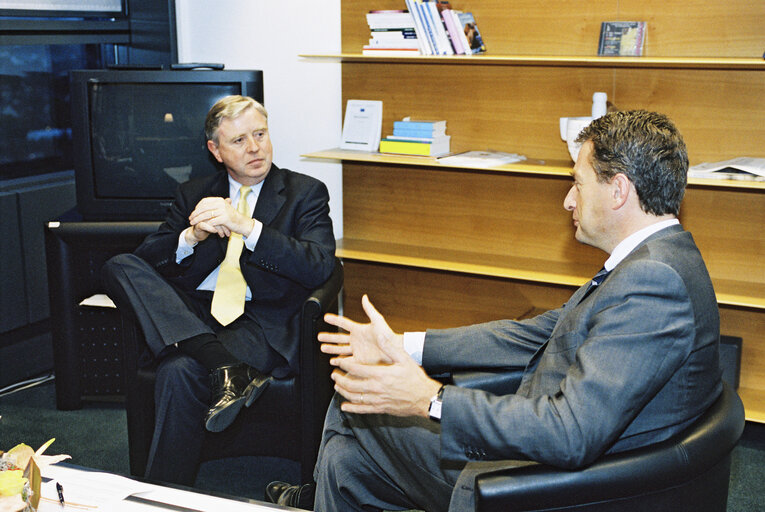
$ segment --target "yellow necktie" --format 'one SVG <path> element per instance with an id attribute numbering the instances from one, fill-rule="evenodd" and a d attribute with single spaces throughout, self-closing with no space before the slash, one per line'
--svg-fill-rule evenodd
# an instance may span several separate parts
<path id="1" fill-rule="evenodd" d="M 242 235 L 238 233 L 231 233 L 228 243 L 225 257 L 220 266 L 211 306 L 211 313 L 221 325 L 227 325 L 243 314 L 246 290 L 246 283 L 241 271 L 239 262 L 244 244 Z M 248 208 L 246 198 L 250 191 L 250 187 L 244 185 L 240 190 L 240 196 L 237 208 L 238 212 L 247 215 Z"/>

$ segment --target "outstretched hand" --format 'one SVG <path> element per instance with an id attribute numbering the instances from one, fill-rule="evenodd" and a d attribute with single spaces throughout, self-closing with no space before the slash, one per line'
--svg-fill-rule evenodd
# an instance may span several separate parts
<path id="1" fill-rule="evenodd" d="M 388 354 L 395 345 L 403 349 L 403 336 L 393 332 L 383 317 L 373 306 L 366 294 L 362 298 L 362 306 L 371 323 L 363 324 L 355 322 L 346 317 L 330 314 L 325 315 L 326 322 L 348 332 L 346 333 L 335 333 L 323 332 L 318 334 L 318 340 L 322 343 L 321 350 L 326 353 L 338 356 L 354 356 L 357 362 L 368 364 L 390 363 L 392 360 Z"/>
<path id="2" fill-rule="evenodd" d="M 374 307 L 365 294 L 362 299 L 362 307 L 371 322 L 363 324 L 332 314 L 325 315 L 325 321 L 348 332 L 338 333 L 321 332 L 318 337 L 323 352 L 334 355 L 330 362 L 336 368 L 332 374 L 336 391 L 347 400 L 341 406 L 345 412 L 362 414 L 382 413 L 400 416 L 427 416 L 430 399 L 438 390 L 441 384 L 429 377 L 424 371 L 403 349 L 403 335 L 395 333 L 388 325 L 383 317 Z"/>

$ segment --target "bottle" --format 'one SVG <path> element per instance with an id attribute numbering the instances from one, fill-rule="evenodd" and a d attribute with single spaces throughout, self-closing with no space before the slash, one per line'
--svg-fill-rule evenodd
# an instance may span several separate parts
<path id="1" fill-rule="evenodd" d="M 593 119 L 596 119 L 606 114 L 607 112 L 607 94 L 604 92 L 594 92 L 592 99 L 593 100 L 591 114 Z"/>

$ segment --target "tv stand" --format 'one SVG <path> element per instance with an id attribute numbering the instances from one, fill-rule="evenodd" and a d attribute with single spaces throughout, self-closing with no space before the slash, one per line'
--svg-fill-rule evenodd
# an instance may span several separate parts
<path id="1" fill-rule="evenodd" d="M 113 308 L 79 306 L 82 300 L 96 293 L 103 293 L 100 277 L 101 268 L 108 259 L 117 254 L 133 251 L 147 235 L 157 230 L 160 221 L 74 221 L 63 220 L 50 222 L 45 227 L 45 244 L 49 287 L 57 408 L 63 410 L 80 409 L 84 398 L 107 399 L 120 399 L 124 394 L 124 379 L 120 314 Z M 67 215 L 67 219 L 78 216 Z"/>

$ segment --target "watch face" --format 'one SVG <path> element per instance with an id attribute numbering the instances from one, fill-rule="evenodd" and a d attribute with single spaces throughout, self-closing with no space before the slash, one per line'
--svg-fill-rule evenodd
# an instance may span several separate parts
<path id="1" fill-rule="evenodd" d="M 442 403 L 441 398 L 435 397 L 430 401 L 429 415 L 431 419 L 437 420 L 441 420 Z"/>

